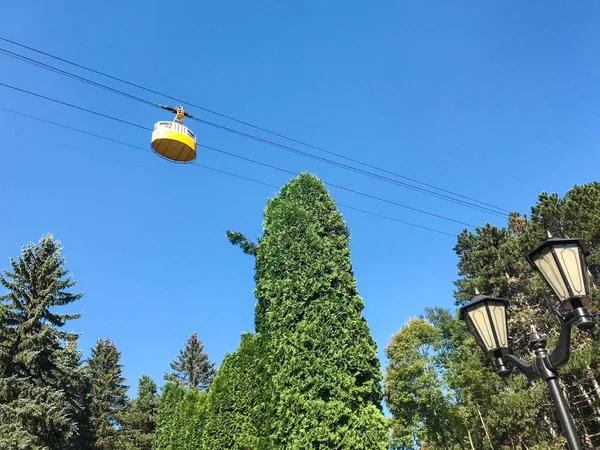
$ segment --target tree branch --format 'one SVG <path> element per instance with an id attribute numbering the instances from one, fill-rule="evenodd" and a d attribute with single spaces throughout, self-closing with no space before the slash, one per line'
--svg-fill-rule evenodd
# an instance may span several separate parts
<path id="1" fill-rule="evenodd" d="M 242 249 L 245 254 L 256 256 L 259 245 L 251 240 L 247 238 L 240 232 L 227 231 L 226 234 L 228 239 L 232 245 L 238 246 Z"/>

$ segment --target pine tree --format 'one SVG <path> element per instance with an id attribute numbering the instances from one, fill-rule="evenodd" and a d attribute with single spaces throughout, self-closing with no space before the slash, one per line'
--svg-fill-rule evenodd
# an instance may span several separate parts
<path id="1" fill-rule="evenodd" d="M 350 260 L 349 232 L 331 196 L 316 177 L 303 173 L 285 185 L 276 197 L 268 201 L 263 220 L 264 232 L 255 248 L 256 262 L 256 296 L 255 327 L 266 343 L 266 368 L 271 387 L 268 417 L 261 433 L 269 442 L 269 449 L 341 449 L 348 450 L 385 449 L 387 442 L 386 422 L 381 410 L 381 370 L 376 354 L 376 345 L 361 314 L 364 304 L 357 290 Z M 228 233 L 233 244 L 248 243 L 247 239 L 237 233 Z"/>
<path id="2" fill-rule="evenodd" d="M 159 404 L 159 399 L 157 393 L 157 386 L 150 376 L 146 375 L 142 375 L 138 381 L 138 391 L 137 396 L 128 406 L 123 417 L 122 439 L 124 443 L 123 448 L 127 450 L 139 449 L 140 450 L 151 450 L 153 442 L 156 425 L 156 416 Z"/>
<path id="3" fill-rule="evenodd" d="M 88 403 L 90 383 L 80 360 L 81 354 L 75 349 L 76 335 L 61 330 L 69 320 L 78 318 L 79 314 L 56 313 L 55 309 L 75 302 L 83 294 L 67 291 L 75 285 L 65 268 L 61 244 L 50 235 L 45 235 L 37 244 L 31 243 L 22 248 L 19 258 L 10 260 L 11 271 L 4 271 L 0 278 L 0 283 L 8 292 L 0 297 L 3 318 L 0 323 L 0 448 L 47 449 L 89 449 L 88 433 L 89 429 Z"/>
<path id="4" fill-rule="evenodd" d="M 177 359 L 170 363 L 172 372 L 164 375 L 165 380 L 179 382 L 187 389 L 193 388 L 199 390 L 204 390 L 208 388 L 215 374 L 214 363 L 209 360 L 207 353 L 203 352 L 204 346 L 195 331 L 185 343 L 185 348 L 179 352 Z"/>
<path id="5" fill-rule="evenodd" d="M 94 449 L 101 450 L 113 450 L 121 443 L 120 429 L 122 422 L 124 410 L 128 402 L 126 394 L 128 387 L 123 384 L 125 379 L 122 375 L 122 366 L 120 362 L 120 353 L 111 340 L 99 338 L 92 350 L 91 355 L 88 359 L 88 365 L 92 383 L 92 400 L 91 407 L 93 427 L 95 433 L 94 444 Z"/>

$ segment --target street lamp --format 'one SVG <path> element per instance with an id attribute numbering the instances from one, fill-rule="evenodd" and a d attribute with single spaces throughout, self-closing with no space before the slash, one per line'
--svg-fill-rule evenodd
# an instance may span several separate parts
<path id="1" fill-rule="evenodd" d="M 560 307 L 572 311 L 575 318 L 577 327 L 583 330 L 592 328 L 594 324 L 592 317 L 584 307 L 589 303 L 590 283 L 585 257 L 589 253 L 582 240 L 574 239 L 550 238 L 529 253 L 527 259 L 533 268 L 538 272 L 560 301 Z"/>
<path id="2" fill-rule="evenodd" d="M 503 358 L 508 352 L 508 334 L 506 308 L 509 300 L 479 295 L 473 298 L 471 302 L 460 309 L 460 318 L 466 321 L 473 333 L 477 342 L 487 356 L 493 355 L 498 374 L 502 376 L 508 376 L 511 372 L 505 365 Z"/>
<path id="3" fill-rule="evenodd" d="M 590 282 L 585 257 L 587 251 L 580 239 L 564 239 L 552 238 L 547 240 L 527 255 L 528 261 L 541 275 L 560 300 L 560 307 L 568 311 L 567 315 L 561 315 L 561 331 L 555 348 L 550 354 L 546 347 L 546 341 L 536 333 L 529 334 L 529 347 L 535 354 L 535 363 L 528 363 L 509 352 L 508 331 L 506 315 L 508 300 L 479 295 L 473 298 L 471 302 L 460 308 L 460 318 L 465 321 L 474 335 L 477 342 L 487 356 L 493 356 L 497 374 L 504 377 L 510 374 L 509 363 L 515 366 L 530 379 L 544 379 L 547 383 L 558 413 L 559 422 L 567 440 L 571 450 L 583 450 L 570 413 L 558 381 L 558 369 L 568 362 L 570 355 L 571 330 L 574 325 L 583 330 L 590 329 L 594 326 L 594 320 L 584 306 L 589 303 Z"/>

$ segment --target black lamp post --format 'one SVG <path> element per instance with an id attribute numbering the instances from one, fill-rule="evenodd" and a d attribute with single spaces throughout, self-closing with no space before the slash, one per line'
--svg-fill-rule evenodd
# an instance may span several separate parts
<path id="1" fill-rule="evenodd" d="M 550 354 L 546 348 L 546 341 L 536 333 L 529 335 L 529 347 L 534 351 L 536 359 L 534 364 L 527 363 L 509 352 L 506 310 L 508 300 L 479 295 L 460 309 L 460 319 L 465 320 L 485 354 L 494 358 L 497 373 L 504 378 L 510 374 L 509 363 L 514 365 L 531 380 L 541 378 L 546 381 L 558 412 L 559 421 L 571 450 L 582 450 L 571 415 L 558 383 L 558 369 L 569 361 L 571 330 L 574 325 L 583 330 L 590 329 L 594 326 L 594 320 L 585 307 L 589 301 L 590 284 L 585 257 L 587 251 L 580 239 L 566 239 L 550 238 L 526 256 L 530 263 L 540 274 L 559 299 L 561 308 L 570 311 L 561 319 L 561 330 L 556 347 Z"/>

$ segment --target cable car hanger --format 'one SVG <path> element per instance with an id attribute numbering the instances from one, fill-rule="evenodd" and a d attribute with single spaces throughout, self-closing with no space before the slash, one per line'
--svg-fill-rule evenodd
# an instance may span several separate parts
<path id="1" fill-rule="evenodd" d="M 176 114 L 174 121 L 178 121 L 179 123 L 183 123 L 183 117 L 186 116 L 192 118 L 194 118 L 194 116 L 184 110 L 183 106 L 178 105 L 175 107 L 171 107 L 173 106 L 159 104 L 160 107 Z"/>

